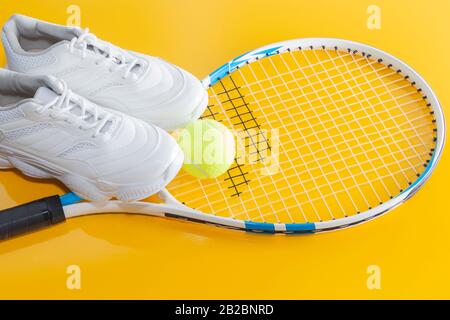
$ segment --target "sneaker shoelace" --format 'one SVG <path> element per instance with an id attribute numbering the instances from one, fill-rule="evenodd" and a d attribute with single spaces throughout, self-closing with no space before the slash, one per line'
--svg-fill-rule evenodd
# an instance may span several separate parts
<path id="1" fill-rule="evenodd" d="M 85 58 L 88 50 L 90 49 L 101 57 L 96 63 L 99 65 L 110 61 L 110 71 L 115 72 L 119 70 L 125 70 L 121 78 L 126 79 L 131 75 L 136 79 L 138 75 L 132 71 L 137 68 L 138 68 L 144 64 L 142 60 L 135 58 L 130 58 L 128 54 L 120 51 L 120 48 L 114 47 L 103 42 L 99 42 L 97 37 L 94 34 L 90 33 L 88 28 L 85 28 L 80 36 L 72 38 L 69 46 L 70 52 L 73 52 L 75 48 L 81 49 L 83 58 Z"/>
<path id="2" fill-rule="evenodd" d="M 64 81 L 60 81 L 59 84 L 61 90 L 60 94 L 48 103 L 37 108 L 36 111 L 41 114 L 48 112 L 50 117 L 61 119 L 85 131 L 95 128 L 92 137 L 95 138 L 101 134 L 105 134 L 111 130 L 112 126 L 113 118 L 112 114 L 105 112 L 100 112 L 98 107 L 93 104 L 86 105 L 86 101 L 75 96 Z"/>

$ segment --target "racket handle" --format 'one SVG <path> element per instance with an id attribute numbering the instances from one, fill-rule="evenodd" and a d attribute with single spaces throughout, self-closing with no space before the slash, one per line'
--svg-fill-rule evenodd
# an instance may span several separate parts
<path id="1" fill-rule="evenodd" d="M 0 211 L 0 240 L 5 240 L 18 235 L 30 232 L 65 221 L 64 210 L 58 195 L 49 197 L 34 201 L 11 208 Z"/>

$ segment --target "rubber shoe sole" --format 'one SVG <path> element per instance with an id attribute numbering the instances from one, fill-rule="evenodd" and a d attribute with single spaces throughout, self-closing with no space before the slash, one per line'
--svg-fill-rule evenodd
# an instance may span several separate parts
<path id="1" fill-rule="evenodd" d="M 62 169 L 44 161 L 33 159 L 34 157 L 8 150 L 3 147 L 0 150 L 0 169 L 5 169 L 16 168 L 26 175 L 35 178 L 47 179 L 54 178 L 60 181 L 64 184 L 72 191 L 82 198 L 91 201 L 106 201 L 115 198 L 122 201 L 135 201 L 144 199 L 156 193 L 165 187 L 178 173 L 183 163 L 184 156 L 181 150 L 177 151 L 167 168 L 160 177 L 152 180 L 150 184 L 128 184 L 122 185 L 93 180 Z"/>

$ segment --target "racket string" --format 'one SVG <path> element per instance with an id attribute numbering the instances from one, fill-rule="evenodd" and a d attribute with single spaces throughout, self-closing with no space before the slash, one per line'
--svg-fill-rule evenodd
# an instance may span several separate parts
<path id="1" fill-rule="evenodd" d="M 244 130 L 245 132 L 249 132 L 249 130 L 257 128 L 260 129 L 260 127 L 258 123 L 255 127 L 248 127 L 244 124 L 243 123 L 241 117 L 239 117 L 241 121 L 237 126 L 242 125 L 243 125 Z M 277 210 L 273 207 L 273 202 L 269 201 L 268 203 L 270 207 L 270 209 L 272 213 L 276 219 L 276 221 L 280 221 L 280 220 L 277 214 Z M 259 204 L 258 203 L 255 198 L 255 196 L 252 189 L 251 190 L 251 194 L 250 192 L 252 202 L 253 202 L 257 205 Z M 253 146 L 256 146 L 255 141 L 255 137 L 252 135 L 248 135 L 250 139 Z M 244 103 L 248 106 L 239 90 L 237 90 L 239 96 Z M 237 88 L 236 84 L 231 76 L 229 78 L 233 86 Z M 258 185 L 264 189 L 263 194 L 267 194 L 269 193 L 265 190 L 265 185 L 262 184 Z M 264 215 L 261 210 L 261 208 L 259 208 L 260 212 L 260 216 L 263 220 L 264 219 Z M 283 199 L 282 195 L 278 192 L 279 199 Z M 292 222 L 292 218 L 289 212 L 287 214 Z M 273 184 L 274 182 L 272 176 L 269 175 L 272 181 Z M 221 85 L 225 88 L 224 84 L 221 81 Z M 252 112 L 252 119 L 256 119 L 255 118 Z M 260 153 L 257 147 L 258 155 Z M 236 113 L 239 112 L 235 108 Z"/>
<path id="2" fill-rule="evenodd" d="M 333 164 L 334 173 L 338 176 L 343 187 L 346 192 L 348 197 L 351 201 L 356 213 L 361 210 L 355 203 L 352 196 L 349 192 L 350 191 L 347 186 L 343 183 L 342 178 L 332 161 L 329 154 L 326 153 L 328 161 Z M 348 166 L 345 166 L 346 171 L 349 175 L 361 196 L 367 206 L 370 206 L 367 200 L 364 196 L 364 192 L 360 189 L 361 185 L 356 180 L 354 175 Z M 330 96 L 328 89 L 326 89 L 322 81 L 321 86 L 322 88 L 334 105 L 336 109 L 340 109 L 337 105 L 335 100 Z M 322 120 L 320 116 L 317 117 L 320 119 L 320 124 L 326 132 L 329 139 L 333 139 L 329 132 L 330 131 L 325 125 Z M 357 161 L 358 166 L 366 179 L 369 180 L 367 176 L 360 163 Z M 328 79 L 331 78 L 329 74 L 323 65 L 324 64 L 318 64 L 323 68 Z M 333 85 L 336 90 L 343 100 L 342 92 L 337 89 L 337 86 L 334 82 Z M 352 149 L 347 139 L 344 139 L 344 143 L 346 144 L 348 150 Z M 381 198 L 370 183 L 371 189 L 378 198 Z M 346 160 L 342 157 L 342 152 L 337 152 L 342 162 Z M 323 104 L 322 97 L 315 92 L 320 102 Z M 302 53 L 306 61 L 310 62 L 304 52 L 303 50 Z M 331 117 L 330 111 L 326 107 L 325 109 L 328 116 Z M 350 130 L 351 134 L 356 138 L 354 134 L 353 130 Z M 353 153 L 351 152 L 352 158 L 356 159 Z M 339 128 L 335 123 L 333 128 Z M 347 122 L 345 125 L 350 129 L 350 127 Z M 316 58 L 320 61 L 317 56 L 313 50 Z M 343 215 L 346 216 L 345 211 L 343 211 Z M 341 136 L 344 133 L 339 132 Z M 353 112 L 351 115 L 355 117 Z M 334 145 L 335 150 L 337 145 Z M 363 134 L 367 136 L 366 132 Z M 315 71 L 312 66 L 313 72 Z"/>
<path id="3" fill-rule="evenodd" d="M 216 205 L 220 205 L 223 201 L 219 199 L 215 201 L 208 201 L 209 205 L 213 207 Z M 376 175 L 373 179 L 377 180 L 386 178 L 390 177 L 390 173 L 385 175 Z M 185 196 L 189 196 L 193 191 L 184 191 L 186 192 L 181 192 L 176 195 L 181 197 Z M 266 194 L 262 193 L 258 196 L 254 196 L 254 200 L 261 200 L 266 198 Z M 310 188 L 308 191 L 302 190 L 304 191 L 299 191 L 294 194 L 290 194 L 293 196 L 305 194 L 309 194 L 307 193 L 311 191 Z M 366 174 L 371 173 L 378 173 L 380 169 L 374 168 L 376 169 L 368 170 L 367 169 Z M 208 194 L 209 198 L 215 198 L 213 197 L 221 192 L 219 191 L 215 191 L 217 192 Z M 277 184 L 282 182 L 286 179 L 282 178 L 272 180 Z M 284 186 L 277 189 L 280 191 L 290 189 L 289 186 Z M 317 180 L 317 177 L 315 177 L 311 180 L 304 179 L 303 182 L 304 184 L 313 180 Z M 320 189 L 328 186 L 330 184 L 323 184 L 318 186 Z M 370 181 L 364 181 L 359 185 L 369 184 L 372 182 Z M 332 193 L 328 194 L 324 194 L 325 199 L 334 193 Z M 259 186 L 255 186 L 254 190 L 258 190 Z M 230 206 L 234 208 L 238 205 L 234 204 Z M 351 177 L 347 177 L 342 180 L 351 179 Z M 352 186 L 348 188 L 355 188 L 358 186 Z M 395 174 L 400 173 L 400 169 L 399 171 L 393 173 Z M 318 200 L 319 199 L 311 199 L 311 201 Z M 193 200 L 200 200 L 200 198 L 196 199 L 190 199 Z M 187 186 L 190 184 L 188 183 L 183 186 Z M 267 215 L 261 214 L 262 217 Z M 360 173 L 361 176 L 365 173 Z M 184 185 L 179 185 L 180 188 Z M 295 176 L 288 176 L 289 178 Z"/>
<path id="4" fill-rule="evenodd" d="M 222 79 L 210 89 L 210 105 L 203 117 L 211 117 L 227 126 L 249 133 L 243 147 L 252 149 L 259 161 L 252 162 L 240 157 L 226 176 L 221 179 L 199 182 L 183 175 L 170 190 L 177 198 L 184 199 L 191 206 L 206 212 L 254 221 L 283 222 L 307 222 L 331 219 L 354 214 L 388 200 L 410 184 L 416 175 L 420 174 L 434 144 L 432 116 L 427 108 L 427 102 L 405 77 L 374 59 L 347 51 L 321 50 L 292 50 L 248 64 Z M 260 169 L 266 165 L 265 158 L 277 153 L 270 148 L 275 138 L 279 139 L 278 171 L 268 175 L 260 175 Z M 278 129 L 278 135 L 261 137 L 259 133 Z M 203 190 L 193 196 L 191 190 L 199 184 Z"/>
<path id="5" fill-rule="evenodd" d="M 386 132 L 389 134 L 389 138 L 397 143 L 399 142 L 394 139 L 394 132 L 400 132 L 406 140 L 404 132 L 395 120 L 391 122 L 396 126 L 397 131 L 391 130 L 391 128 L 387 128 L 385 123 L 378 112 L 376 112 L 374 104 L 369 104 L 372 110 L 371 114 L 380 119 L 376 124 L 370 116 L 369 119 L 374 126 L 374 128 L 378 128 L 377 124 L 381 124 Z M 411 121 L 409 121 L 409 117 L 406 117 L 403 108 L 399 105 L 398 100 L 403 96 L 393 96 L 392 91 L 380 77 L 380 72 L 378 72 L 381 68 L 377 70 L 370 62 L 364 65 L 370 67 L 377 78 L 384 86 L 385 90 L 391 97 L 398 109 L 402 111 L 403 117 L 411 126 Z M 353 87 L 349 86 L 350 89 L 355 88 L 362 92 L 365 97 L 366 101 L 369 99 L 366 94 L 367 91 L 361 89 L 362 84 L 367 84 L 378 100 L 380 105 L 383 106 L 387 103 L 381 99 L 374 87 L 370 85 L 367 73 L 362 70 L 362 66 L 358 67 L 365 80 L 366 81 L 359 85 Z M 387 169 L 392 179 L 395 183 L 399 192 L 403 191 L 400 183 L 394 177 L 400 172 L 404 177 L 407 183 L 411 183 L 403 168 L 399 161 L 396 161 L 396 164 L 400 170 L 399 170 L 394 173 L 389 171 L 389 166 L 383 165 L 383 168 Z M 396 148 L 402 153 L 403 159 L 407 161 L 410 169 L 417 171 L 409 160 L 405 153 L 403 148 Z M 384 139 L 385 135 L 378 130 L 378 134 L 383 138 L 384 145 L 388 147 L 390 151 L 390 155 L 392 155 L 394 151 L 392 148 L 392 144 L 387 143 L 386 139 Z M 380 181 L 388 196 L 392 199 L 392 195 L 389 191 L 384 182 L 384 178 Z M 390 108 L 386 108 L 385 107 L 392 121 L 392 116 Z M 381 157 L 377 147 L 373 146 L 378 156 Z M 423 141 L 414 128 L 416 135 L 423 144 Z M 380 199 L 379 204 L 382 204 L 384 201 Z M 416 151 L 417 156 L 422 160 L 417 152 Z M 351 59 L 355 60 L 354 55 Z M 368 116 L 366 109 L 364 109 L 364 110 Z M 396 159 L 398 158 L 394 157 L 392 158 Z M 374 141 L 369 139 L 369 141 Z M 408 147 L 410 147 L 409 143 Z"/>
<path id="6" fill-rule="evenodd" d="M 272 89 L 276 89 L 280 87 L 284 86 L 284 84 L 290 85 L 300 81 L 307 81 L 308 77 L 299 78 L 287 81 L 282 84 L 275 85 Z M 323 81 L 319 80 L 314 82 L 307 82 L 305 86 L 300 88 L 306 89 L 307 88 L 314 88 L 315 85 L 321 85 Z M 342 72 L 334 76 L 331 76 L 328 80 L 330 81 L 335 78 L 342 78 L 343 73 Z M 262 79 L 248 85 L 251 86 L 268 81 L 267 79 Z M 260 94 L 267 89 L 262 89 L 264 90 L 259 90 L 252 93 L 255 95 Z M 384 76 L 382 76 L 387 78 L 398 73 L 393 72 Z M 325 89 L 329 89 L 329 87 L 325 87 L 316 91 L 318 92 L 324 91 Z M 346 73 L 347 72 L 352 72 L 358 69 L 354 69 L 347 69 Z M 317 75 L 320 74 L 324 74 L 327 72 L 323 71 L 315 74 Z M 356 80 L 363 77 L 363 75 L 353 78 Z M 285 74 L 288 75 L 294 75 L 292 71 Z M 307 68 L 305 68 L 295 70 L 300 72 Z M 294 89 L 292 92 L 301 91 L 298 89 Z M 365 59 L 354 60 L 357 61 L 362 61 Z M 337 83 L 335 84 L 339 85 L 343 83 L 343 82 Z M 292 50 L 290 53 L 293 54 Z M 398 79 L 401 81 L 402 79 Z"/>
<path id="7" fill-rule="evenodd" d="M 249 211 L 243 209 L 235 211 L 234 209 L 235 205 L 231 204 L 232 205 L 228 204 L 228 210 L 232 210 L 231 217 L 238 218 L 245 214 L 247 220 L 252 220 L 252 216 L 247 212 Z M 223 102 L 219 99 L 219 95 L 222 95 L 226 92 L 230 92 L 228 89 L 227 91 L 221 82 L 220 85 L 224 90 L 217 93 L 214 88 L 211 88 L 211 93 L 218 106 L 222 106 Z M 211 212 L 220 215 L 221 211 L 217 209 L 217 207 L 212 199 L 214 199 L 211 195 L 207 198 L 207 206 L 210 207 Z M 234 178 L 229 178 L 232 185 L 231 188 L 235 190 L 236 193 L 232 194 L 230 197 L 234 198 L 241 193 L 238 189 L 238 185 L 241 185 L 241 183 L 236 183 Z M 255 200 L 253 196 L 250 198 L 253 200 L 252 207 L 257 210 L 259 215 L 260 219 L 264 218 L 261 208 Z M 239 167 L 239 172 L 241 173 L 246 185 L 248 183 L 248 179 L 245 177 L 245 173 L 242 169 L 242 166 L 235 162 L 234 166 Z M 228 116 L 223 119 L 226 125 L 231 128 L 234 126 L 230 118 Z M 235 110 L 237 115 L 237 109 L 235 106 L 227 111 Z M 232 100 L 229 99 L 229 103 L 233 104 Z M 222 202 L 220 196 L 218 202 Z M 243 97 L 241 94 L 240 97 L 243 101 Z M 237 90 L 237 85 L 233 87 Z M 223 115 L 227 115 L 227 113 L 223 113 Z M 221 189 L 219 184 L 219 189 Z"/>
<path id="8" fill-rule="evenodd" d="M 314 176 L 310 170 L 307 170 L 308 173 L 313 180 L 315 188 L 320 194 L 323 199 L 325 198 L 317 184 L 316 179 L 314 179 Z M 325 206 L 328 210 L 331 219 L 335 219 L 333 212 L 330 207 L 326 201 L 324 201 Z M 321 166 L 318 167 L 321 173 L 327 182 L 327 184 L 332 185 L 328 178 Z M 308 148 L 311 153 L 315 153 L 314 152 L 307 140 L 302 134 L 303 141 Z M 296 125 L 296 130 L 300 131 L 296 120 L 290 112 L 289 114 L 290 118 L 292 122 Z M 315 206 L 313 205 L 315 215 L 319 218 L 319 222 L 323 220 Z M 344 212 L 344 209 L 336 195 L 335 197 L 338 205 L 340 209 Z M 290 89 L 286 83 L 285 86 L 290 95 L 295 99 L 295 97 Z M 270 62 L 276 73 L 279 72 L 275 66 L 272 60 Z M 259 61 L 259 66 L 263 69 L 266 76 L 268 76 L 267 72 Z M 313 133 L 314 130 L 310 122 L 306 122 Z M 295 82 L 296 86 L 301 90 L 301 94 L 304 95 L 304 91 L 300 88 L 297 82 Z M 303 156 L 297 148 L 297 154 L 301 157 Z M 321 147 L 324 147 L 321 141 L 317 140 Z M 280 57 L 284 64 L 283 56 L 280 55 Z M 311 204 L 315 203 L 310 199 L 308 199 Z M 303 113 L 303 108 L 298 109 Z M 273 109 L 273 113 L 277 113 L 275 109 Z M 294 145 L 295 141 L 291 140 Z M 298 180 L 301 181 L 300 175 Z M 280 100 L 281 98 L 280 94 L 279 96 Z M 303 189 L 305 187 L 302 185 Z M 335 169 L 333 164 L 334 171 Z M 335 195 L 335 193 L 332 194 Z"/>
<path id="9" fill-rule="evenodd" d="M 270 78 L 275 79 L 279 78 L 284 80 L 285 75 L 290 75 L 295 73 L 296 72 L 302 71 L 310 68 L 316 66 L 313 64 L 305 67 L 303 67 L 297 66 L 297 69 L 292 69 L 286 72 L 281 72 L 278 74 L 271 76 L 273 77 Z M 295 81 L 306 80 L 305 78 L 298 78 L 297 80 L 293 79 L 292 80 L 284 81 L 284 83 L 289 84 L 287 85 L 294 83 Z M 254 82 L 249 82 L 248 85 L 251 86 L 257 83 L 257 82 L 261 82 L 268 81 L 267 77 L 262 79 Z M 340 57 L 336 57 L 326 61 L 320 62 L 316 65 L 318 65 L 324 62 L 333 62 L 331 61 L 340 59 Z M 280 86 L 283 86 L 283 84 L 278 84 L 273 87 L 273 89 L 275 89 Z M 255 91 L 254 94 L 258 94 L 266 89 L 263 89 L 259 91 Z M 331 68 L 327 71 L 338 70 L 338 68 L 332 69 L 334 68 Z M 318 73 L 315 75 L 320 75 L 326 72 L 323 71 Z M 291 53 L 296 52 L 298 51 L 294 51 L 293 52 L 292 50 L 287 52 Z M 364 61 L 364 58 L 361 58 L 360 61 Z M 338 74 L 334 77 L 339 77 L 340 75 Z M 317 81 L 319 82 L 313 84 L 317 84 L 321 81 Z M 349 56 L 352 54 L 346 54 Z M 372 62 L 375 63 L 377 62 Z"/>
<path id="10" fill-rule="evenodd" d="M 416 129 L 416 126 L 414 125 L 413 124 L 409 117 L 408 118 L 405 114 L 404 108 L 399 107 L 398 110 L 400 110 L 403 114 L 404 117 L 410 126 L 411 129 L 414 130 L 415 133 L 417 137 L 420 137 Z M 395 101 L 395 102 L 397 106 L 399 105 L 398 100 L 403 97 L 395 97 L 392 92 L 384 82 L 382 82 L 385 88 L 387 93 L 390 95 L 392 100 Z M 426 144 L 424 140 L 421 140 L 421 141 L 424 146 L 426 146 Z M 404 132 L 399 128 L 398 128 L 400 132 Z M 377 98 L 381 101 L 378 95 Z M 396 124 L 397 126 L 397 124 L 394 120 L 394 124 Z M 423 98 L 425 102 L 427 100 Z M 390 110 L 389 107 L 388 110 Z"/>
<path id="11" fill-rule="evenodd" d="M 385 126 L 384 122 L 376 111 L 373 105 L 368 103 L 372 110 L 372 114 L 369 114 L 366 108 L 362 108 L 373 128 L 377 128 L 377 133 L 381 138 L 383 143 L 387 146 L 387 142 L 383 135 L 380 135 L 380 132 L 377 127 L 378 122 L 377 124 L 373 119 L 372 115 L 378 118 L 380 123 L 391 137 L 392 139 L 392 132 L 388 130 Z M 360 130 L 362 130 L 363 134 L 371 144 L 371 148 L 376 152 L 378 158 L 382 160 L 382 156 L 378 150 L 375 144 L 373 139 L 370 139 L 365 131 L 361 129 L 360 121 L 352 112 L 352 115 L 356 121 L 358 125 Z M 369 84 L 370 91 L 374 91 L 373 87 L 370 84 L 367 80 L 367 76 L 363 73 L 359 65 L 358 67 L 366 81 L 354 87 L 357 89 L 365 96 L 364 100 L 358 100 L 361 105 L 365 101 L 369 101 L 365 91 L 360 89 L 360 86 L 365 83 Z M 383 198 L 376 192 L 374 187 L 371 184 L 371 189 L 376 196 L 379 203 L 382 203 Z M 387 195 L 391 195 L 386 185 L 383 180 L 380 180 L 381 184 Z M 353 96 L 355 94 L 353 87 L 347 83 L 348 87 L 352 92 Z M 360 167 L 362 172 L 365 173 L 365 178 L 370 181 L 364 169 Z M 400 185 L 396 179 L 394 179 L 395 185 L 396 183 L 398 189 L 400 189 Z M 383 163 L 383 167 L 390 172 L 390 168 Z M 371 161 L 369 161 L 370 166 L 374 169 L 376 169 Z M 355 136 L 353 131 L 351 131 L 355 139 L 359 139 Z M 399 166 L 400 170 L 402 169 L 397 160 L 396 163 Z M 356 82 L 355 77 L 352 77 L 352 81 Z M 380 105 L 384 105 L 384 104 L 380 99 Z M 367 159 L 368 155 L 365 154 Z M 353 55 L 351 59 L 354 59 Z M 347 69 L 347 65 L 344 64 Z M 375 74 L 377 72 L 374 70 Z"/>
<path id="12" fill-rule="evenodd" d="M 303 215 L 305 221 L 308 221 L 302 205 L 298 201 L 295 197 L 297 207 L 301 211 L 302 217 Z M 243 73 L 239 70 L 238 72 L 247 88 L 249 88 L 248 82 Z M 284 174 L 283 177 L 285 182 L 290 188 L 292 194 L 295 194 L 290 182 Z M 265 69 L 261 67 L 260 61 L 258 61 L 258 64 L 264 72 L 268 80 L 272 79 L 268 75 Z M 283 122 L 278 113 L 274 108 L 273 113 L 277 118 L 281 122 Z M 296 170 L 295 172 L 297 176 L 298 182 L 300 184 L 304 187 L 301 178 L 298 174 Z M 295 167 L 295 166 L 290 157 L 288 157 L 290 167 Z M 318 214 L 316 209 L 314 207 L 314 212 L 319 220 L 323 220 Z M 291 221 L 296 221 L 292 217 L 290 212 L 286 211 Z M 296 124 L 296 121 L 292 117 L 290 113 L 289 114 L 290 118 L 293 124 Z M 248 68 L 252 73 L 252 75 L 256 78 L 253 68 Z M 278 192 L 279 197 L 283 199 L 283 196 L 279 193 L 279 189 L 277 187 L 276 189 Z M 270 119 L 266 117 L 265 118 L 266 123 L 270 123 Z M 270 174 L 271 181 L 275 186 L 275 182 Z M 266 96 L 268 91 L 263 91 Z M 329 211 L 330 215 L 332 215 L 331 208 Z M 264 116 L 267 114 L 263 113 L 261 114 Z M 272 88 L 274 83 L 271 82 Z M 286 207 L 286 206 L 283 202 L 283 206 Z M 283 100 L 279 97 L 282 102 Z M 259 83 L 260 87 L 262 85 Z M 309 197 L 309 193 L 307 196 Z"/>

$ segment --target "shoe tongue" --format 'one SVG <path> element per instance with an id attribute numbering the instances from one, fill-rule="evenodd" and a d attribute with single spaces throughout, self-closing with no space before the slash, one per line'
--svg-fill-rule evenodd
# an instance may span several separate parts
<path id="1" fill-rule="evenodd" d="M 34 96 L 34 100 L 41 104 L 46 104 L 52 101 L 57 97 L 60 96 L 55 92 L 47 87 L 40 87 L 36 92 Z M 81 108 L 77 105 L 71 102 L 70 101 L 70 105 L 71 107 L 70 112 L 71 112 L 76 115 L 81 115 Z"/>
<path id="2" fill-rule="evenodd" d="M 94 52 L 103 56 L 106 58 L 109 55 L 106 52 L 90 43 L 88 43 L 87 48 L 87 50 Z M 138 77 L 142 74 L 144 69 L 142 65 L 141 64 L 137 64 L 133 66 L 133 68 L 129 71 L 133 73 L 135 73 Z M 120 61 L 116 56 L 115 58 L 114 52 L 110 55 L 112 55 L 113 59 L 112 58 L 113 63 L 120 65 L 120 64 L 125 63 Z M 127 55 L 126 59 L 133 59 L 133 57 L 126 52 L 121 53 Z M 120 50 L 118 47 L 116 50 Z"/>
<path id="3" fill-rule="evenodd" d="M 41 33 L 41 34 L 48 35 L 61 40 L 66 40 L 70 41 L 74 36 L 79 36 L 82 32 L 82 30 L 78 27 L 69 27 L 37 22 L 36 27 L 37 31 Z"/>
<path id="4" fill-rule="evenodd" d="M 42 104 L 46 104 L 50 102 L 56 98 L 59 95 L 47 87 L 40 87 L 36 92 L 34 96 L 34 99 L 38 102 Z"/>

